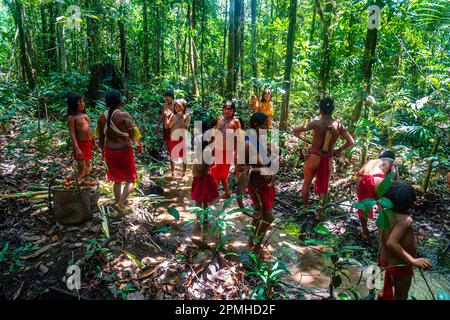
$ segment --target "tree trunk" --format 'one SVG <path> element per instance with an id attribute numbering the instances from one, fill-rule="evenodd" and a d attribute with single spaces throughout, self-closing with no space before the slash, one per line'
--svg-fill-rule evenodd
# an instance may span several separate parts
<path id="1" fill-rule="evenodd" d="M 40 6 L 41 22 L 41 40 L 42 46 L 43 58 L 45 62 L 42 67 L 44 72 L 48 70 L 48 58 L 47 54 L 48 46 L 47 40 L 48 34 L 48 30 L 46 8 L 46 4 L 41 4 Z"/>
<path id="2" fill-rule="evenodd" d="M 317 8 L 317 2 L 314 2 L 313 13 L 312 23 L 311 26 L 309 39 L 309 43 L 311 44 L 314 38 L 315 28 L 316 24 Z"/>
<path id="3" fill-rule="evenodd" d="M 363 84 L 358 95 L 358 101 L 353 111 L 352 116 L 351 127 L 353 131 L 354 125 L 359 119 L 362 113 L 363 109 L 364 102 L 371 91 L 372 66 L 375 61 L 375 56 L 377 41 L 378 29 L 367 29 L 367 32 L 365 46 L 363 61 L 361 67 L 362 80 Z"/>
<path id="4" fill-rule="evenodd" d="M 224 27 L 223 47 L 222 48 L 222 70 L 224 76 L 224 71 L 226 70 L 226 61 L 225 63 L 227 44 L 227 39 L 228 23 L 226 22 L 229 22 L 228 17 L 228 9 L 231 5 L 231 0 L 226 0 L 225 6 Z M 224 84 L 224 80 L 225 76 L 220 77 L 220 78 L 221 85 L 220 86 L 222 95 L 225 95 L 225 91 L 226 87 Z"/>
<path id="5" fill-rule="evenodd" d="M 251 60 L 252 72 L 252 76 L 254 79 L 255 86 L 255 90 L 257 89 L 256 82 L 258 77 L 257 56 L 257 4 L 257 0 L 251 0 Z"/>
<path id="6" fill-rule="evenodd" d="M 56 33 L 56 17 L 55 4 L 53 3 L 49 3 L 48 5 L 50 22 L 49 25 L 49 48 L 48 53 L 50 61 L 52 71 L 55 71 L 57 67 L 57 49 L 56 38 L 57 40 Z"/>
<path id="7" fill-rule="evenodd" d="M 143 0 L 142 3 L 143 25 L 143 75 L 143 79 L 146 80 L 149 74 L 149 37 L 148 16 L 148 9 L 147 4 L 148 0 Z"/>
<path id="8" fill-rule="evenodd" d="M 188 4 L 188 12 L 189 34 L 189 55 L 188 53 L 189 66 L 191 73 L 193 89 L 193 96 L 199 96 L 199 89 L 196 72 L 196 55 L 195 44 L 193 35 L 194 31 L 195 19 L 195 7 L 193 4 L 192 7 Z"/>
<path id="9" fill-rule="evenodd" d="M 20 57 L 20 61 L 22 68 L 22 73 L 23 77 L 28 83 L 30 89 L 36 89 L 36 82 L 31 65 L 29 60 L 26 43 L 27 42 L 25 38 L 26 34 L 24 30 L 23 17 L 23 6 L 22 1 L 18 0 L 14 0 L 14 7 L 10 4 L 10 8 L 15 20 L 19 35 Z"/>
<path id="10" fill-rule="evenodd" d="M 238 59 L 237 60 L 239 71 L 239 76 L 237 80 L 236 78 L 237 86 L 237 94 L 239 97 L 244 77 L 244 38 L 245 27 L 244 20 L 245 16 L 244 5 L 244 0 L 242 0 L 240 7 L 239 16 L 239 23 L 238 27 L 239 33 L 239 51 L 237 54 Z"/>
<path id="11" fill-rule="evenodd" d="M 319 0 L 315 0 L 319 16 L 322 23 L 323 37 L 322 48 L 321 52 L 322 60 L 320 71 L 319 93 L 320 97 L 325 97 L 327 94 L 328 85 L 329 81 L 329 77 L 331 69 L 331 58 L 330 35 L 330 27 L 333 19 L 331 19 L 334 6 L 332 0 L 325 0 L 324 7 L 323 9 Z"/>
<path id="12" fill-rule="evenodd" d="M 58 27 L 58 37 L 59 59 L 59 67 L 60 71 L 65 72 L 67 71 L 66 49 L 65 46 L 65 32 L 64 23 L 59 23 L 57 27 Z M 64 15 L 63 13 L 62 6 L 62 2 L 58 2 L 57 8 L 58 16 L 60 17 Z"/>
<path id="13" fill-rule="evenodd" d="M 296 23 L 297 9 L 297 0 L 290 0 L 289 19 L 289 26 L 287 38 L 287 47 L 285 63 L 284 78 L 283 86 L 284 86 L 285 93 L 282 100 L 282 112 L 280 126 L 282 130 L 286 130 L 287 128 L 288 111 L 289 105 L 291 82 L 291 75 L 293 59 L 293 53 L 295 34 Z"/>
<path id="14" fill-rule="evenodd" d="M 98 22 L 94 18 L 86 17 L 87 47 L 87 53 L 88 55 L 87 60 L 89 65 L 97 63 L 99 56 L 98 52 L 99 38 Z M 92 0 L 86 0 L 86 7 L 91 13 L 94 9 L 93 5 Z M 96 14 L 95 10 L 93 13 Z"/>
<path id="15" fill-rule="evenodd" d="M 226 94 L 229 100 L 230 99 L 237 94 L 237 85 L 239 73 L 240 61 L 240 52 L 241 38 L 240 33 L 242 30 L 242 16 L 243 10 L 242 8 L 243 4 L 242 0 L 230 0 L 229 29 L 228 61 L 227 68 L 228 71 L 227 76 L 227 92 Z"/>
<path id="16" fill-rule="evenodd" d="M 427 169 L 426 175 L 422 183 L 422 191 L 425 192 L 427 191 L 429 185 L 429 181 L 431 177 L 433 166 L 433 160 L 430 160 L 428 164 Z M 433 144 L 433 148 L 431 154 L 432 158 L 437 152 L 438 148 L 441 138 L 441 136 L 437 136 Z"/>
<path id="17" fill-rule="evenodd" d="M 154 10 L 156 23 L 155 24 L 156 28 L 155 33 L 155 39 L 156 47 L 155 45 L 156 50 L 155 59 L 155 73 L 158 77 L 159 76 L 161 72 L 161 56 L 160 49 L 161 37 L 160 16 L 159 7 L 160 5 L 156 3 L 156 0 L 154 3 Z"/>
<path id="18" fill-rule="evenodd" d="M 128 55 L 126 39 L 125 28 L 123 21 L 122 22 L 121 17 L 118 21 L 119 34 L 120 42 L 121 63 L 121 70 L 125 77 L 126 78 L 130 77 L 129 76 L 129 68 Z"/>

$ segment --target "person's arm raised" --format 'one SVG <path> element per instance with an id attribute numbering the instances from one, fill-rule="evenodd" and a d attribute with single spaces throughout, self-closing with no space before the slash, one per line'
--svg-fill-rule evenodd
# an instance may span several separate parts
<path id="1" fill-rule="evenodd" d="M 300 133 L 308 131 L 314 129 L 314 121 L 312 121 L 305 126 L 300 126 L 293 129 L 292 132 L 295 136 L 299 136 L 300 134 Z"/>

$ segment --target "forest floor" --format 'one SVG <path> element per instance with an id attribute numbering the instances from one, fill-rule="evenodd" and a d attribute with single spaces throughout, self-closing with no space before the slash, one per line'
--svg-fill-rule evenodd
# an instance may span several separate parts
<path id="1" fill-rule="evenodd" d="M 102 215 L 97 210 L 91 220 L 80 226 L 63 226 L 57 223 L 50 211 L 36 215 L 31 198 L 27 196 L 0 200 L 0 299 L 78 299 L 122 299 L 132 300 L 153 299 L 249 299 L 254 288 L 260 283 L 258 277 L 245 275 L 249 272 L 247 264 L 247 235 L 242 230 L 247 229 L 251 219 L 240 212 L 227 215 L 228 226 L 226 232 L 229 237 L 219 251 L 217 237 L 210 234 L 207 240 L 208 245 L 200 248 L 191 242 L 195 216 L 190 208 L 193 204 L 190 199 L 191 176 L 173 179 L 155 172 L 145 172 L 139 184 L 139 190 L 133 194 L 131 209 L 124 218 L 111 210 L 107 216 L 109 237 L 106 236 Z M 320 251 L 323 247 L 305 245 L 304 239 L 320 239 L 324 237 L 312 231 L 316 224 L 313 214 L 305 214 L 300 208 L 301 168 L 290 168 L 280 171 L 274 210 L 275 222 L 268 234 L 265 250 L 271 256 L 268 261 L 282 261 L 289 271 L 274 288 L 273 297 L 288 299 L 327 299 L 330 281 L 329 264 Z M 419 242 L 419 253 L 433 259 L 433 271 L 425 272 L 435 296 L 440 289 L 450 293 L 448 252 L 442 255 L 442 251 L 448 244 L 450 197 L 448 193 L 421 195 L 413 214 Z M 378 241 L 375 223 L 370 221 L 371 236 L 367 243 L 360 240 L 358 216 L 351 210 L 356 197 L 350 172 L 357 170 L 338 163 L 331 187 L 332 202 L 322 223 L 336 236 L 345 238 L 345 245 L 364 247 L 368 249 L 355 252 L 354 258 L 365 266 L 376 263 L 378 255 Z M 72 160 L 62 153 L 54 151 L 37 163 L 11 152 L 7 153 L 3 148 L 1 160 L 0 195 L 27 191 L 30 185 L 47 185 L 42 173 L 46 171 L 72 173 Z M 363 298 L 368 292 L 363 268 L 356 266 L 348 269 L 348 276 L 334 294 L 353 287 Z M 99 204 L 107 209 L 112 185 L 104 180 L 104 167 L 98 164 L 93 173 L 100 181 L 102 195 Z M 81 290 L 70 292 L 67 287 L 67 268 L 75 263 L 81 270 Z M 417 274 L 410 294 L 419 299 L 431 299 L 422 278 Z M 164 194 L 154 195 L 156 189 L 150 181 L 163 180 Z M 14 138 L 12 130 L 9 135 L 0 135 L 2 147 Z M 170 206 L 176 208 L 180 214 L 179 220 L 167 211 Z M 221 209 L 223 201 L 212 203 L 213 209 Z M 246 207 L 251 208 L 250 200 L 245 200 Z M 229 209 L 237 208 L 233 200 Z"/>

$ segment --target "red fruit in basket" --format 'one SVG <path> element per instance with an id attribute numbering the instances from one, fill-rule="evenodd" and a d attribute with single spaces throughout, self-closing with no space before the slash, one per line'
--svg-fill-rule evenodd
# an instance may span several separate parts
<path id="1" fill-rule="evenodd" d="M 71 181 L 72 179 L 72 177 L 71 176 L 67 176 L 66 179 L 67 181 Z"/>

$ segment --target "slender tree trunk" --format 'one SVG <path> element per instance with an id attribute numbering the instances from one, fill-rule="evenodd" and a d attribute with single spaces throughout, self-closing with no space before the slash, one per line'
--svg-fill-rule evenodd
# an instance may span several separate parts
<path id="1" fill-rule="evenodd" d="M 375 61 L 375 55 L 377 42 L 378 30 L 376 29 L 367 29 L 367 32 L 365 44 L 365 48 L 363 57 L 363 61 L 361 66 L 362 82 L 362 86 L 358 94 L 358 100 L 352 114 L 351 128 L 354 129 L 354 125 L 359 119 L 362 113 L 363 109 L 364 102 L 371 91 L 372 66 Z"/>
<path id="2" fill-rule="evenodd" d="M 237 55 L 238 57 L 238 62 L 237 60 L 239 71 L 239 80 L 237 80 L 237 95 L 240 95 L 242 84 L 244 80 L 244 62 L 243 64 L 244 58 L 244 40 L 245 26 L 244 22 L 245 14 L 244 0 L 241 0 L 239 18 L 239 22 L 238 26 L 239 30 L 239 51 Z"/>
<path id="3" fill-rule="evenodd" d="M 155 27 L 155 47 L 156 51 L 155 58 L 155 73 L 158 77 L 159 76 L 161 72 L 161 56 L 160 49 L 161 37 L 160 16 L 159 6 L 157 2 L 155 0 L 154 4 L 154 8 L 155 22 L 156 20 Z"/>
<path id="4" fill-rule="evenodd" d="M 44 62 L 42 67 L 44 72 L 48 70 L 48 58 L 47 54 L 48 46 L 47 39 L 48 35 L 47 14 L 45 8 L 46 10 L 46 4 L 41 4 L 40 6 L 41 22 L 41 39 L 43 56 Z"/>
<path id="5" fill-rule="evenodd" d="M 88 56 L 87 58 L 88 64 L 95 64 L 99 57 L 98 50 L 99 40 L 99 36 L 98 23 L 95 19 L 90 17 L 86 17 L 87 27 L 86 31 L 87 33 L 87 50 Z M 86 0 L 86 7 L 89 11 L 93 12 L 94 6 L 92 0 Z M 95 10 L 93 13 L 96 14 Z M 113 25 L 110 26 L 113 27 Z"/>
<path id="6" fill-rule="evenodd" d="M 125 27 L 123 22 L 121 18 L 118 21 L 119 34 L 120 42 L 121 63 L 121 70 L 122 72 L 125 76 L 127 79 L 129 76 L 129 68 L 128 55 L 126 38 Z"/>
<path id="7" fill-rule="evenodd" d="M 49 14 L 49 48 L 48 53 L 50 61 L 51 67 L 50 69 L 54 72 L 57 68 L 57 49 L 56 38 L 57 40 L 56 33 L 56 18 L 55 3 L 51 2 L 48 4 Z"/>
<path id="8" fill-rule="evenodd" d="M 197 79 L 196 70 L 196 54 L 194 38 L 193 33 L 194 33 L 195 19 L 195 7 L 193 4 L 192 6 L 188 5 L 188 13 L 189 35 L 189 52 L 188 57 L 190 70 L 192 79 L 193 91 L 194 96 L 199 96 L 199 87 Z"/>
<path id="9" fill-rule="evenodd" d="M 22 73 L 23 77 L 28 83 L 30 89 L 36 89 L 36 81 L 34 76 L 32 67 L 29 60 L 26 43 L 27 42 L 25 38 L 26 34 L 24 29 L 23 16 L 24 11 L 23 10 L 23 6 L 22 1 L 18 0 L 14 0 L 14 8 L 12 4 L 9 4 L 15 20 L 18 31 L 19 36 L 20 56 L 20 61 L 22 68 Z"/>
<path id="10" fill-rule="evenodd" d="M 59 67 L 60 71 L 66 72 L 67 70 L 66 50 L 65 43 L 65 32 L 64 23 L 58 23 L 58 37 L 59 59 Z M 58 16 L 63 16 L 62 3 L 58 2 L 57 8 Z"/>
<path id="11" fill-rule="evenodd" d="M 316 25 L 317 7 L 317 2 L 314 2 L 313 11 L 313 15 L 311 27 L 310 31 L 309 42 L 311 44 L 313 42 L 315 30 Z"/>
<path id="12" fill-rule="evenodd" d="M 426 175 L 422 183 L 422 191 L 425 192 L 427 191 L 432 172 L 433 166 L 433 160 L 430 160 L 428 164 L 427 169 Z M 433 147 L 431 152 L 431 156 L 434 156 L 437 152 L 438 148 L 441 138 L 440 134 L 435 140 L 433 144 Z"/>
<path id="13" fill-rule="evenodd" d="M 332 21 L 332 14 L 334 7 L 332 0 L 325 0 L 324 7 L 321 6 L 320 0 L 315 0 L 319 16 L 322 23 L 323 34 L 322 51 L 322 61 L 320 71 L 319 96 L 323 97 L 327 95 L 327 92 L 330 74 L 331 68 L 331 58 L 330 35 L 330 28 Z"/>
<path id="14" fill-rule="evenodd" d="M 290 95 L 291 81 L 291 75 L 293 59 L 293 53 L 295 34 L 296 25 L 297 9 L 297 0 L 290 0 L 289 19 L 289 26 L 287 38 L 287 47 L 285 63 L 284 78 L 283 86 L 284 86 L 285 93 L 282 100 L 282 110 L 281 121 L 280 125 L 281 129 L 286 130 L 287 126 L 288 112 Z"/>
<path id="15" fill-rule="evenodd" d="M 255 87 L 255 91 L 257 88 L 256 83 L 258 76 L 257 55 L 257 0 L 251 0 L 251 60 L 252 72 L 252 76 L 254 79 Z"/>
<path id="16" fill-rule="evenodd" d="M 143 0 L 142 3 L 143 25 L 143 79 L 146 81 L 149 74 L 149 37 L 148 16 L 148 0 Z"/>
<path id="17" fill-rule="evenodd" d="M 228 68 L 227 81 L 227 91 L 226 96 L 230 99 L 237 94 L 237 85 L 239 73 L 240 61 L 240 48 L 241 40 L 240 33 L 242 30 L 241 22 L 242 24 L 242 8 L 243 4 L 242 0 L 230 0 L 229 31 L 228 59 L 227 70 Z"/>
<path id="18" fill-rule="evenodd" d="M 231 1 L 233 0 L 226 0 L 225 5 L 224 27 L 224 33 L 222 51 L 222 67 L 221 71 L 223 75 L 225 75 L 225 70 L 227 70 L 226 64 L 226 60 L 227 42 L 227 36 L 229 20 L 228 8 L 231 7 Z M 223 80 L 226 76 L 222 76 L 220 81 L 221 83 L 220 87 L 221 89 L 221 94 L 225 96 L 225 90 L 226 88 L 224 84 L 224 80 Z"/>

